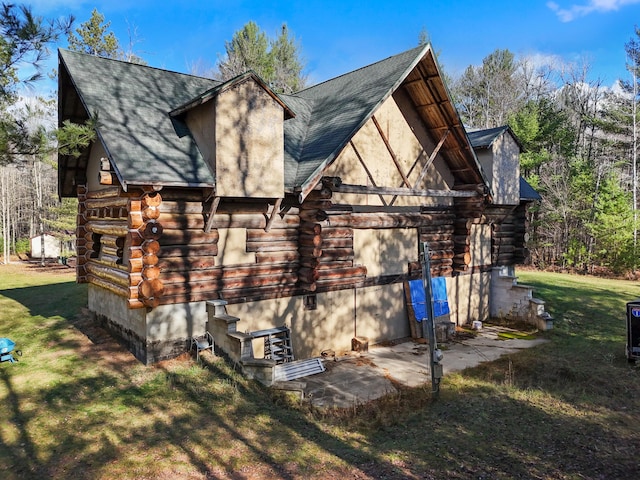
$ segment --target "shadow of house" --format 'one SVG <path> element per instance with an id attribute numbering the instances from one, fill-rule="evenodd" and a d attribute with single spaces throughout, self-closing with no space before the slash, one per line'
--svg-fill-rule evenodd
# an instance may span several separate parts
<path id="1" fill-rule="evenodd" d="M 222 299 L 237 331 L 249 332 L 288 325 L 297 358 L 317 357 L 323 349 L 348 350 L 355 335 L 376 343 L 410 335 L 402 283 L 421 275 L 417 266 L 420 242 L 430 242 L 432 275 L 446 278 L 452 321 L 459 325 L 487 319 L 494 259 L 492 232 L 515 206 L 500 207 L 492 190 L 492 179 L 510 192 L 518 190 L 519 172 L 512 169 L 494 170 L 501 178 L 487 177 L 449 96 L 431 46 L 426 44 L 291 95 L 277 95 L 252 71 L 224 83 L 143 66 L 60 50 L 59 121 L 77 121 L 98 116 L 97 140 L 78 158 L 60 156 L 59 194 L 79 197 L 77 281 L 88 283 L 89 307 L 107 327 L 124 339 L 141 362 L 152 363 L 184 352 L 190 337 L 211 328 L 206 303 Z M 213 336 L 234 332 L 216 331 Z"/>

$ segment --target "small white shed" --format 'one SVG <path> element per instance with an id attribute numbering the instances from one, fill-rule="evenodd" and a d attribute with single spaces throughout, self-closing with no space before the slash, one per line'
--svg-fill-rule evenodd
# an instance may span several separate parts
<path id="1" fill-rule="evenodd" d="M 48 234 L 44 234 L 44 236 L 35 236 L 30 239 L 30 256 L 33 258 L 41 258 L 41 251 L 42 239 L 44 238 L 44 246 L 45 258 L 55 258 L 61 256 L 61 241 L 52 235 Z"/>

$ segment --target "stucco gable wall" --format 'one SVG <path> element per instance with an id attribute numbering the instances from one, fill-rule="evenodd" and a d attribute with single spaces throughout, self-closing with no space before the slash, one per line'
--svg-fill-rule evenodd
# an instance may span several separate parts
<path id="1" fill-rule="evenodd" d="M 326 171 L 326 176 L 338 176 L 347 184 L 397 188 L 405 186 L 403 179 L 394 162 L 384 140 L 386 138 L 396 158 L 412 187 L 428 189 L 448 189 L 453 183 L 453 178 L 440 155 L 428 169 L 424 180 L 421 185 L 415 185 L 424 164 L 435 147 L 428 135 L 417 113 L 406 95 L 398 92 L 380 106 L 374 115 L 382 131 L 383 137 L 371 118 L 354 136 L 350 142 Z M 335 194 L 331 201 L 338 203 L 358 205 L 382 205 L 381 198 L 372 195 Z M 399 206 L 439 204 L 449 204 L 450 200 L 421 197 L 403 197 L 396 198 L 394 205 Z M 393 197 L 385 195 L 385 200 L 388 204 Z"/>
<path id="2" fill-rule="evenodd" d="M 222 92 L 214 99 L 190 110 L 186 118 L 187 124 L 195 139 L 201 153 L 213 173 L 216 184 L 216 195 L 224 197 L 279 198 L 284 196 L 284 113 L 282 108 L 256 81 L 246 80 Z"/>
<path id="3" fill-rule="evenodd" d="M 517 205 L 520 201 L 520 148 L 514 139 L 511 135 L 502 135 L 499 140 L 497 147 L 497 168 L 494 174 L 494 178 L 498 178 L 499 182 L 494 182 L 494 187 L 498 193 L 497 195 L 498 199 L 497 203 L 503 203 L 506 205 Z"/>
<path id="4" fill-rule="evenodd" d="M 494 153 L 492 175 L 492 190 L 494 194 L 494 201 L 496 204 L 515 205 L 519 204 L 519 185 L 520 171 L 519 160 L 520 148 L 516 142 L 510 134 L 504 134 L 495 140 L 493 149 Z"/>

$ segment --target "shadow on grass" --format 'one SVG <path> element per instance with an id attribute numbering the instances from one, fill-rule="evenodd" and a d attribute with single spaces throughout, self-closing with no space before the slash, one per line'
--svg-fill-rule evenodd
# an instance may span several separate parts
<path id="1" fill-rule="evenodd" d="M 81 479 L 167 475 L 171 460 L 156 468 L 155 462 L 174 457 L 182 469 L 194 470 L 208 479 L 295 478 L 322 478 L 322 469 L 356 478 L 396 479 L 417 478 L 626 478 L 636 470 L 640 439 L 616 428 L 606 428 L 606 423 L 619 424 L 623 419 L 614 415 L 598 422 L 570 411 L 550 413 L 539 405 L 539 398 L 513 398 L 508 391 L 480 381 L 454 393 L 443 391 L 439 402 L 431 403 L 427 393 L 418 389 L 405 392 L 394 419 L 379 423 L 370 412 L 389 407 L 390 398 L 363 409 L 355 422 L 352 417 L 340 428 L 315 420 L 311 414 L 276 406 L 269 390 L 246 380 L 221 360 L 205 361 L 205 370 L 196 365 L 178 370 L 157 368 L 153 377 L 138 386 L 131 370 L 126 377 L 103 370 L 84 378 L 71 378 L 43 390 L 33 398 L 22 398 L 11 383 L 11 370 L 0 370 L 0 378 L 8 393 L 6 400 L 10 421 L 17 434 L 11 442 L 0 438 L 0 456 L 13 471 L 2 478 L 72 478 Z M 56 437 L 49 450 L 38 441 L 38 414 L 59 419 L 39 434 Z M 412 412 L 401 407 L 408 402 L 421 406 Z M 33 403 L 45 406 L 38 412 L 33 412 Z M 332 460 L 317 459 L 316 451 Z"/>
<path id="2" fill-rule="evenodd" d="M 0 436 L 0 458 L 4 467 L 3 478 L 136 478 L 135 471 L 144 476 L 164 475 L 171 462 L 156 470 L 154 457 L 170 455 L 178 459 L 182 467 L 210 478 L 253 479 L 255 471 L 270 478 L 294 479 L 303 477 L 322 468 L 315 456 L 304 453 L 311 447 L 343 461 L 348 469 L 366 467 L 382 475 L 375 478 L 406 478 L 406 473 L 378 455 L 352 445 L 324 431 L 301 413 L 275 406 L 267 389 L 241 378 L 220 361 L 207 364 L 208 372 L 196 366 L 185 372 L 158 370 L 155 380 L 140 386 L 131 384 L 132 379 L 103 372 L 83 378 L 69 378 L 39 392 L 32 398 L 22 398 L 13 385 L 10 370 L 3 370 L 0 378 L 8 394 L 5 400 L 15 437 L 11 440 Z M 37 417 L 45 414 L 57 420 L 45 426 Z M 44 445 L 35 437 L 56 439 L 51 445 Z M 176 403 L 187 404 L 189 408 L 174 410 Z M 217 390 L 210 388 L 209 381 L 223 386 Z M 33 403 L 42 406 L 27 415 Z M 130 458 L 132 453 L 140 460 L 140 464 Z"/>
<path id="3" fill-rule="evenodd" d="M 51 324 L 79 360 L 48 365 L 50 377 L 33 390 L 24 386 L 45 352 L 35 352 L 32 364 L 26 362 L 15 368 L 0 368 L 1 417 L 7 423 L 0 428 L 0 478 L 148 478 L 161 477 L 224 479 L 279 478 L 283 479 L 356 478 L 396 479 L 419 478 L 585 478 L 631 478 L 638 472 L 640 391 L 638 371 L 606 353 L 617 346 L 621 330 L 610 311 L 619 305 L 562 287 L 556 293 L 564 298 L 582 296 L 581 308 L 566 308 L 545 298 L 555 308 L 584 313 L 579 319 L 560 318 L 557 331 L 548 333 L 553 342 L 446 378 L 438 401 L 433 404 L 426 389 L 406 390 L 341 416 L 279 406 L 272 392 L 246 379 L 220 359 L 205 358 L 204 367 L 188 362 L 152 367 L 112 360 L 120 347 L 106 340 L 87 352 L 62 319 Z"/>
<path id="4" fill-rule="evenodd" d="M 79 312 L 80 308 L 86 305 L 87 299 L 87 285 L 73 282 L 64 282 L 46 285 L 25 287 L 23 288 L 0 289 L 0 295 L 11 299 L 21 304 L 28 309 L 31 316 L 51 317 L 56 316 L 68 316 L 70 312 Z"/>

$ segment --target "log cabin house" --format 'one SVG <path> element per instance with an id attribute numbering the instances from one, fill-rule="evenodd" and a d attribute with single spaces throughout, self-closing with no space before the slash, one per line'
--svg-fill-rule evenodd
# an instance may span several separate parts
<path id="1" fill-rule="evenodd" d="M 59 157 L 59 194 L 65 197 L 77 196 L 77 282 L 88 282 L 88 306 L 98 320 L 126 343 L 138 359 L 148 364 L 184 353 L 191 337 L 211 328 L 212 308 L 224 305 L 229 334 L 288 326 L 297 358 L 311 358 L 326 349 L 351 350 L 353 339 L 364 337 L 373 343 L 409 336 L 409 330 L 402 283 L 420 276 L 419 243 L 428 242 L 431 253 L 431 275 L 446 278 L 451 323 L 459 325 L 489 318 L 492 289 L 510 289 L 492 280 L 492 274 L 512 278 L 514 272 L 502 270 L 524 257 L 524 211 L 530 199 L 520 197 L 517 140 L 508 129 L 475 134 L 476 153 L 448 93 L 431 46 L 421 46 L 290 95 L 277 95 L 252 71 L 224 82 L 68 51 L 59 51 L 59 123 L 97 118 L 97 137 L 81 155 Z M 217 344 L 227 350 L 225 333 L 214 329 Z"/>

